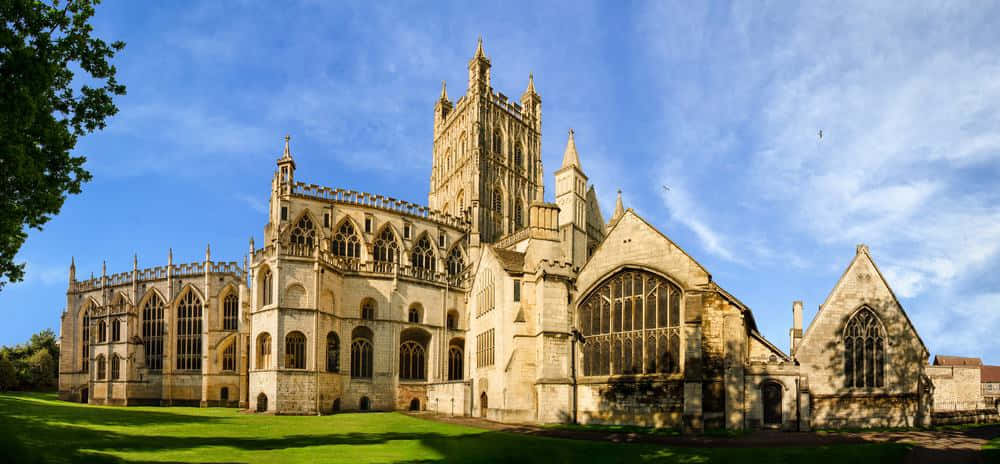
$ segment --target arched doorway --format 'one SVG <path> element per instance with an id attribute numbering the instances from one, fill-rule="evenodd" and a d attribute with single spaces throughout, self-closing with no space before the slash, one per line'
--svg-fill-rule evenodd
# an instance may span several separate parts
<path id="1" fill-rule="evenodd" d="M 781 385 L 775 382 L 769 382 L 764 384 L 762 388 L 764 413 L 764 419 L 763 421 L 765 426 L 780 426 L 782 422 L 782 407 L 781 403 L 782 397 L 782 389 Z"/>
<path id="2" fill-rule="evenodd" d="M 366 396 L 362 396 L 360 400 L 359 409 L 362 411 L 369 411 L 371 407 L 370 403 L 370 399 Z"/>
<path id="3" fill-rule="evenodd" d="M 486 392 L 482 392 L 480 396 L 480 417 L 486 418 L 488 407 L 488 397 Z"/>
<path id="4" fill-rule="evenodd" d="M 268 408 L 268 398 L 263 392 L 258 395 L 257 402 L 257 412 L 266 412 Z"/>
<path id="5" fill-rule="evenodd" d="M 82 389 L 81 390 L 81 403 L 88 403 L 89 397 L 89 390 L 88 388 L 84 388 Z"/>
<path id="6" fill-rule="evenodd" d="M 229 392 L 228 387 L 222 387 L 220 390 L 220 401 L 224 402 L 228 401 L 229 397 Z"/>
<path id="7" fill-rule="evenodd" d="M 419 411 L 420 409 L 420 400 L 416 398 L 413 398 L 410 403 L 409 406 L 409 410 L 412 411 Z"/>
<path id="8" fill-rule="evenodd" d="M 341 408 L 340 399 L 341 398 L 338 398 L 333 401 L 332 407 L 332 411 L 335 412 L 339 412 Z"/>

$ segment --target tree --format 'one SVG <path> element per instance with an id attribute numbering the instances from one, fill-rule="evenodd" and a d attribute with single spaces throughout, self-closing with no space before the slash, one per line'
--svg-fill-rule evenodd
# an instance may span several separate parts
<path id="1" fill-rule="evenodd" d="M 14 365 L 4 356 L 0 356 L 0 392 L 6 391 L 17 385 L 17 377 Z"/>
<path id="2" fill-rule="evenodd" d="M 84 166 L 86 157 L 71 155 L 78 138 L 106 126 L 106 119 L 118 112 L 111 96 L 125 94 L 125 87 L 115 80 L 116 68 L 108 63 L 125 45 L 120 40 L 110 44 L 91 36 L 93 27 L 88 23 L 99 0 L 68 0 L 63 6 L 59 0 L 5 0 L 0 3 L 0 290 L 6 282 L 17 282 L 24 278 L 24 263 L 14 263 L 14 256 L 27 238 L 27 228 L 39 229 L 61 209 L 67 193 L 78 194 L 82 184 L 92 178 Z M 74 69 L 82 70 L 84 74 L 75 79 Z"/>
<path id="3" fill-rule="evenodd" d="M 43 348 L 37 351 L 27 359 L 27 376 L 26 387 L 35 390 L 47 390 L 57 386 L 58 375 L 56 361 L 48 350 Z"/>

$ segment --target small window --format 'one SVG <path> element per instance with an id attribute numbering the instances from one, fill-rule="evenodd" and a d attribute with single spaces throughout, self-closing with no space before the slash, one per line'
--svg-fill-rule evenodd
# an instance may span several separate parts
<path id="1" fill-rule="evenodd" d="M 286 206 L 282 206 L 281 209 L 281 215 L 280 219 L 283 220 L 287 220 L 288 216 L 288 210 Z"/>
<path id="2" fill-rule="evenodd" d="M 324 227 L 330 228 L 330 214 L 328 213 L 324 213 Z"/>
<path id="3" fill-rule="evenodd" d="M 365 228 L 365 233 L 371 233 L 372 231 L 372 218 L 370 217 L 366 217 L 364 226 Z"/>
<path id="4" fill-rule="evenodd" d="M 375 316 L 375 302 L 369 299 L 362 303 L 361 314 L 361 318 L 367 320 L 374 320 Z"/>
<path id="5" fill-rule="evenodd" d="M 411 225 L 407 223 L 408 224 L 404 224 L 403 235 L 404 235 L 404 239 L 411 239 L 412 227 Z"/>
<path id="6" fill-rule="evenodd" d="M 419 309 L 415 307 L 410 307 L 408 314 L 408 322 L 413 323 L 420 323 L 420 313 Z"/>
<path id="7" fill-rule="evenodd" d="M 514 279 L 513 284 L 513 302 L 520 302 L 521 298 L 521 281 L 518 279 Z"/>
<path id="8" fill-rule="evenodd" d="M 443 247 L 442 248 L 446 246 L 446 236 L 444 233 L 440 233 L 439 236 L 439 247 Z"/>

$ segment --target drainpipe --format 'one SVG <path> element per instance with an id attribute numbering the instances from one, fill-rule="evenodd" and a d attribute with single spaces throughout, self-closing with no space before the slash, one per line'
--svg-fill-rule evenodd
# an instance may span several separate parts
<path id="1" fill-rule="evenodd" d="M 801 422 L 801 410 L 800 397 L 801 399 L 800 390 L 800 378 L 796 378 L 796 387 L 795 391 L 796 399 L 796 417 L 797 431 L 802 431 Z"/>
<path id="2" fill-rule="evenodd" d="M 571 369 L 572 391 L 572 423 L 577 425 L 578 406 L 577 399 L 578 395 L 577 388 L 577 378 L 576 373 L 575 350 L 576 342 L 579 341 L 582 345 L 585 341 L 580 332 L 576 329 L 572 327 L 571 332 Z"/>

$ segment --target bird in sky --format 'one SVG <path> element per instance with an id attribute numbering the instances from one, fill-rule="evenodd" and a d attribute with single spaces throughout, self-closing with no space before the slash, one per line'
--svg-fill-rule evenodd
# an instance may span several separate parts
<path id="1" fill-rule="evenodd" d="M 822 139 L 823 137 L 823 131 L 821 130 L 820 129 L 818 133 L 819 139 Z"/>
<path id="2" fill-rule="evenodd" d="M 669 191 L 671 190 L 668 186 L 664 185 L 662 185 L 663 189 L 667 190 L 665 191 Z"/>

